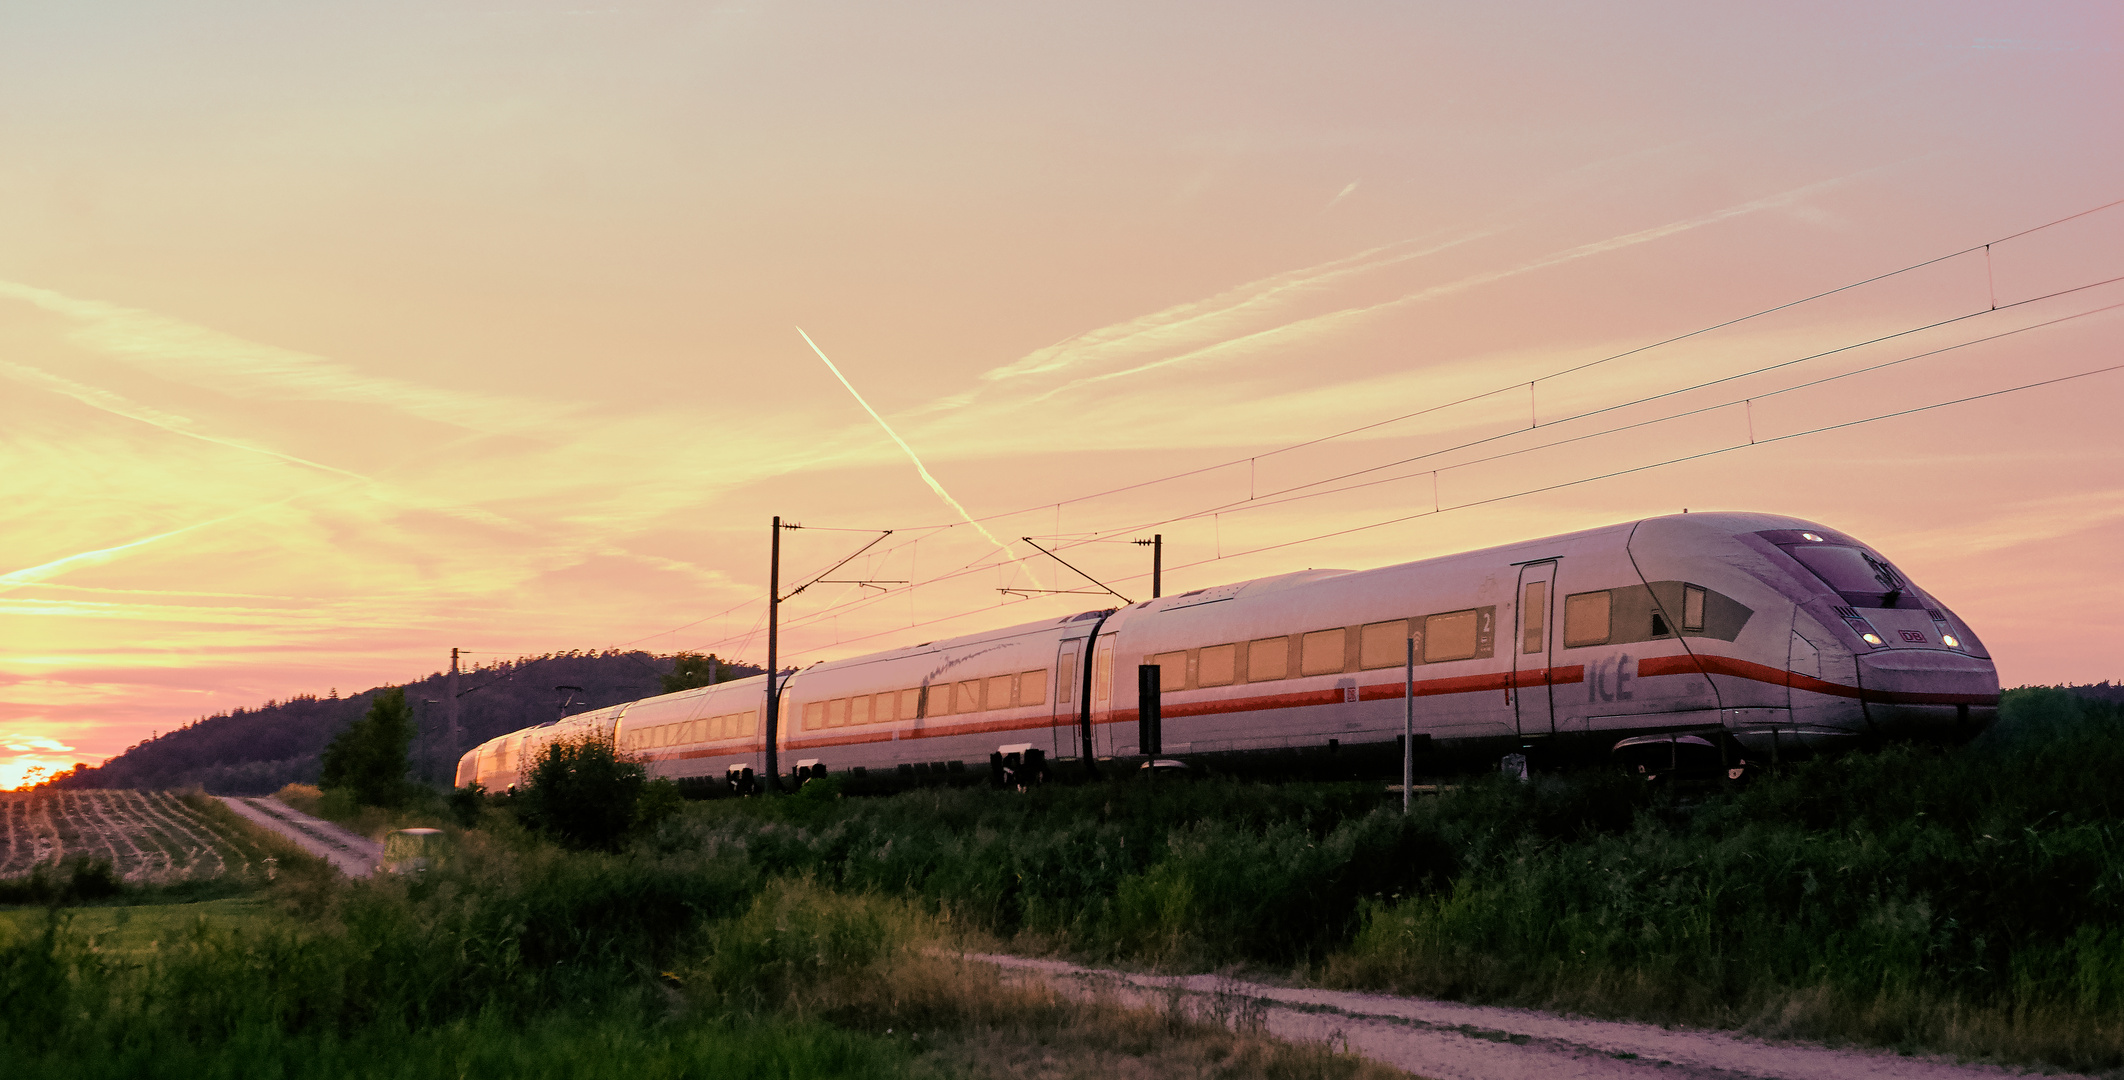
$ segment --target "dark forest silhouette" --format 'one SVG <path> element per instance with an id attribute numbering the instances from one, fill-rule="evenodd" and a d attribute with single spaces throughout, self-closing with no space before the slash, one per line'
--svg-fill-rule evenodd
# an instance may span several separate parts
<path id="1" fill-rule="evenodd" d="M 347 697 L 306 695 L 211 715 L 133 746 L 98 767 L 78 767 L 55 777 L 44 786 L 79 789 L 121 788 L 162 789 L 198 786 L 217 794 L 268 794 L 288 783 L 317 783 L 323 752 L 334 736 L 368 712 L 380 686 Z M 563 700 L 570 715 L 663 693 L 666 678 L 674 675 L 676 658 L 635 651 L 570 651 L 495 663 L 466 670 L 460 676 L 463 735 L 460 752 L 499 734 L 558 718 Z M 410 755 L 413 780 L 448 784 L 456 761 L 447 752 L 446 675 L 437 672 L 403 686 L 416 728 Z M 761 674 L 763 669 L 720 660 L 718 682 Z"/>

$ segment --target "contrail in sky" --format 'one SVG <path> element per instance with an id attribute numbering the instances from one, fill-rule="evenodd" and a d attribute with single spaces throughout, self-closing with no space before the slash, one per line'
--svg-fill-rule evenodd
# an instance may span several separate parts
<path id="1" fill-rule="evenodd" d="M 188 429 L 188 419 L 131 402 L 121 396 L 28 366 L 0 360 L 0 373 L 74 399 L 85 405 L 145 424 L 176 435 L 243 452 L 260 454 L 298 465 L 334 473 L 358 480 L 370 479 L 353 472 L 266 448 L 201 433 Z"/>
<path id="2" fill-rule="evenodd" d="M 1271 339 L 1306 335 L 1346 320 L 1428 301 L 1527 273 L 1659 239 L 1761 210 L 1780 208 L 1874 170 L 1862 170 L 1847 176 L 1821 181 L 1698 216 L 1607 238 L 1556 252 L 1504 269 L 1482 272 L 1363 307 L 1346 308 L 1249 333 L 1120 370 L 1081 377 L 1047 391 L 1031 399 L 1034 404 L 1082 386 L 1140 374 Z"/>
<path id="3" fill-rule="evenodd" d="M 109 561 L 124 551 L 183 534 L 228 519 L 220 518 L 183 527 L 111 547 L 79 553 L 35 566 L 14 571 L 0 576 L 0 591 L 34 583 L 84 565 L 94 565 Z"/>
<path id="4" fill-rule="evenodd" d="M 1032 578 L 1035 585 L 1039 585 L 1039 579 L 1010 546 L 999 540 L 977 521 L 929 472 L 911 447 L 867 402 L 840 370 L 801 328 L 797 327 L 799 334 L 865 410 L 909 457 L 921 477 L 936 494 L 984 537 L 1001 550 Z"/>
<path id="5" fill-rule="evenodd" d="M 116 558 L 124 552 L 289 503 L 306 496 L 350 486 L 350 482 L 344 482 L 293 494 L 216 518 L 199 522 L 110 547 L 83 552 L 0 575 L 0 592 L 34 584 L 81 567 L 99 565 Z"/>

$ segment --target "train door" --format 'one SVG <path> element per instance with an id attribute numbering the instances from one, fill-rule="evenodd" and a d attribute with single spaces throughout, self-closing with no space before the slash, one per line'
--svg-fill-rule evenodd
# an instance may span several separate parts
<path id="1" fill-rule="evenodd" d="M 1512 646 L 1512 695 L 1520 737 L 1547 736 L 1555 733 L 1551 656 L 1556 641 L 1554 588 L 1557 566 L 1555 559 L 1521 566 L 1515 611 L 1516 629 Z"/>
<path id="2" fill-rule="evenodd" d="M 1059 644 L 1054 669 L 1056 673 L 1051 714 L 1051 746 L 1048 752 L 1051 758 L 1076 757 L 1082 753 L 1078 711 L 1081 700 L 1081 674 L 1078 664 L 1084 638 L 1065 640 Z"/>
<path id="3" fill-rule="evenodd" d="M 1113 634 L 1100 636 L 1093 651 L 1092 708 L 1095 735 L 1094 742 L 1096 756 L 1112 757 L 1116 752 L 1114 742 L 1116 729 L 1122 725 L 1099 722 L 1113 706 L 1114 643 Z"/>

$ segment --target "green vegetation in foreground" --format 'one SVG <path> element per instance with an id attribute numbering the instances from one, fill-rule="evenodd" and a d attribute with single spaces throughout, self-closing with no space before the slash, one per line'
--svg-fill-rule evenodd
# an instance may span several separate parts
<path id="1" fill-rule="evenodd" d="M 1134 782 L 1014 793 L 935 789 L 884 799 L 839 799 L 816 783 L 794 798 L 719 801 L 694 807 L 656 833 L 658 851 L 711 853 L 769 876 L 806 876 L 844 893 L 902 897 L 1023 951 L 1061 951 L 1094 961 L 1201 968 L 1237 963 L 1293 969 L 1327 983 L 1753 1029 L 1768 1034 L 1862 1041 L 2079 1068 L 2124 1068 L 2124 758 L 2124 724 L 2117 708 L 2041 687 L 2008 692 L 2001 723 L 1968 748 L 1901 747 L 1802 765 L 1740 789 L 1695 798 L 1653 794 L 1628 777 L 1593 771 L 1521 784 L 1486 776 L 1419 806 L 1406 820 L 1376 786 Z"/>
<path id="2" fill-rule="evenodd" d="M 614 851 L 564 849 L 522 827 L 510 800 L 488 799 L 450 864 L 416 885 L 390 878 L 351 884 L 286 863 L 265 904 L 234 926 L 209 918 L 147 950 L 102 948 L 85 932 L 17 914 L 0 925 L 0 1054 L 13 1076 L 186 1075 L 227 1071 L 293 1075 L 424 1073 L 455 1062 L 572 1074 L 724 1075 L 731 1059 L 757 1075 L 997 1075 L 1029 1047 L 1074 1063 L 1070 1076 L 1112 1072 L 1115 1052 L 1158 1074 L 1356 1076 L 1366 1065 L 1190 1020 L 1067 1001 L 944 957 L 962 941 L 1164 968 L 1259 965 L 1326 982 L 1751 1028 L 1768 1034 L 1840 1038 L 2090 1070 L 2124 1070 L 2124 762 L 2124 721 L 2115 707 L 2040 688 L 2010 691 L 2001 724 L 1969 748 L 1895 748 L 1798 766 L 1742 789 L 1683 799 L 1602 771 L 1518 783 L 1480 777 L 1403 815 L 1376 786 L 1143 781 L 1029 791 L 926 790 L 886 799 L 841 799 L 828 781 L 789 797 L 695 803 Z"/>
<path id="3" fill-rule="evenodd" d="M 491 811 L 480 829 L 459 833 L 454 857 L 417 883 L 388 875 L 350 883 L 309 860 L 290 859 L 258 901 L 237 904 L 25 909 L 0 913 L 0 1054 L 8 1077 L 303 1077 L 473 1075 L 600 1077 L 994 1077 L 1031 1060 L 1053 1076 L 1106 1076 L 1122 1065 L 1149 1075 L 1367 1080 L 1400 1074 L 1318 1047 L 1293 1047 L 1179 1008 L 1129 1011 L 1108 1000 L 1064 998 L 1043 984 L 1012 984 L 994 969 L 954 958 L 951 928 L 904 900 L 836 894 L 803 880 L 766 873 L 740 853 L 701 850 L 604 852 L 564 850 Z"/>
<path id="4" fill-rule="evenodd" d="M 266 903 L 258 898 L 231 898 L 207 901 L 159 904 L 153 903 L 131 903 L 73 908 L 58 913 L 42 908 L 0 909 L 0 942 L 20 942 L 42 933 L 48 920 L 56 918 L 69 934 L 92 941 L 100 952 L 138 953 L 158 950 L 164 941 L 177 942 L 203 921 L 210 927 L 228 930 L 238 929 L 265 913 Z"/>

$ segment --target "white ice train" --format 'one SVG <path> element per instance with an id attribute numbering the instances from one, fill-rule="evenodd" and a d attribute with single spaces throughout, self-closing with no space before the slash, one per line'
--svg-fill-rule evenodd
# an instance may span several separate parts
<path id="1" fill-rule="evenodd" d="M 652 773 L 710 790 L 749 790 L 774 767 L 787 776 L 843 775 L 859 787 L 1065 772 L 1168 768 L 1358 772 L 1400 767 L 1408 643 L 1414 641 L 1414 732 L 1427 771 L 1446 760 L 1611 752 L 1650 775 L 1695 765 L 1724 769 L 1881 738 L 1967 740 L 1996 717 L 1999 679 L 1983 644 L 1959 618 L 1865 544 L 1831 528 L 1792 518 L 1750 513 L 1698 513 L 1654 518 L 1368 571 L 1307 570 L 818 664 L 784 676 L 775 755 L 763 743 L 764 675 L 601 709 L 489 740 L 461 758 L 456 781 L 505 790 L 540 747 L 553 738 L 596 731 L 648 763 Z M 1139 664 L 1158 667 L 1158 709 L 1139 711 Z"/>

